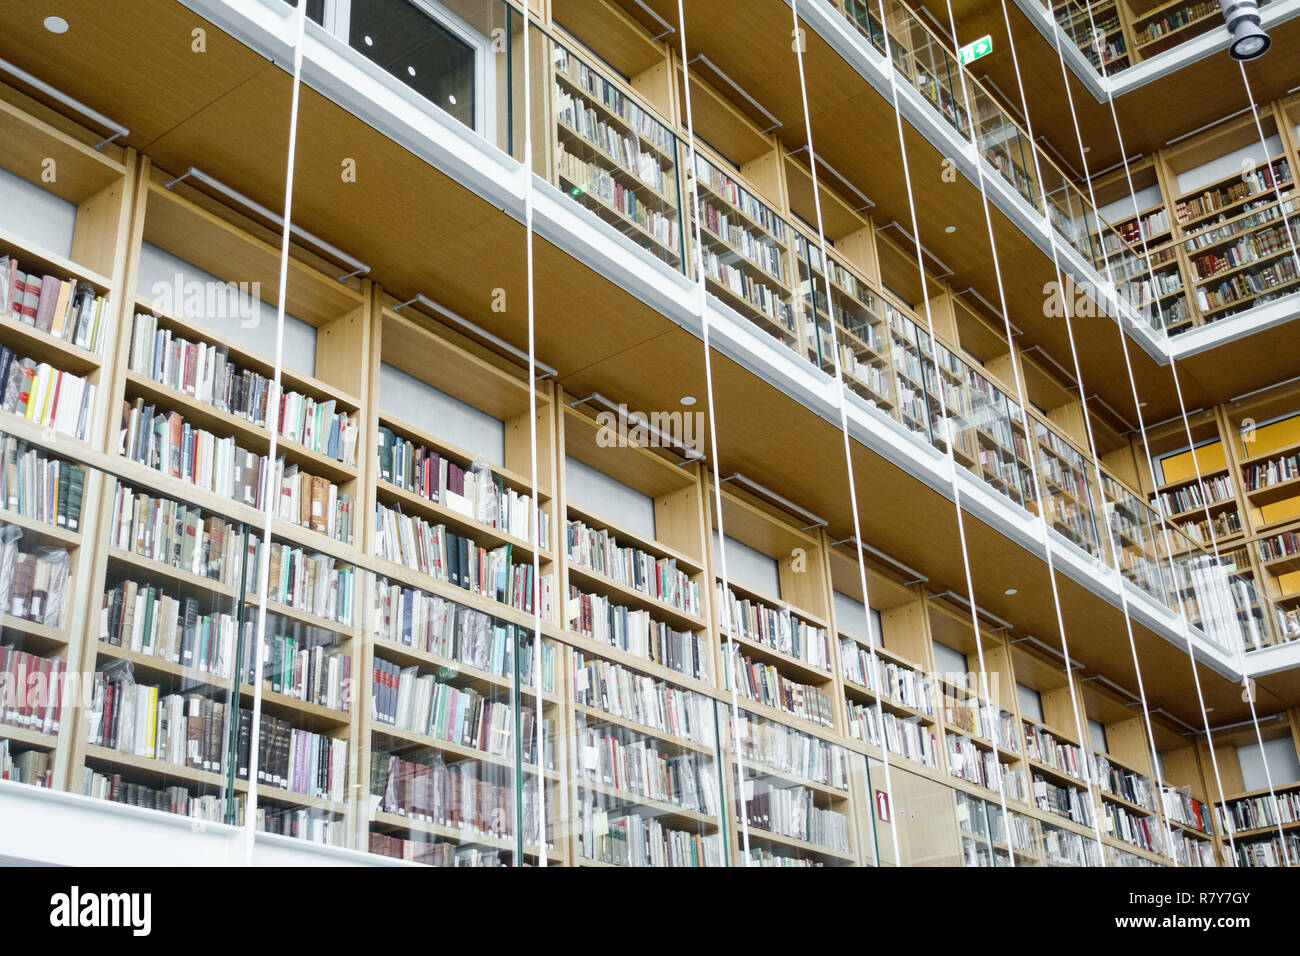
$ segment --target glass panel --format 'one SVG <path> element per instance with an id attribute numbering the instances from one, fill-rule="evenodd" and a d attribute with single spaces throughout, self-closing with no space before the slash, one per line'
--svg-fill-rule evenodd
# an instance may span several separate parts
<path id="1" fill-rule="evenodd" d="M 519 820 L 523 820 L 524 864 L 537 863 L 539 801 L 535 657 L 531 631 L 393 578 L 366 574 L 370 600 L 366 632 L 373 650 L 367 844 L 371 852 L 441 866 L 514 866 Z M 546 753 L 542 768 L 547 821 L 554 821 L 560 795 L 556 749 L 559 652 L 553 641 L 543 642 L 541 662 L 543 710 L 539 723 Z M 552 823 L 548 822 L 547 853 L 550 862 L 562 862 Z"/>
<path id="2" fill-rule="evenodd" d="M 721 301 L 788 346 L 797 348 L 799 337 L 792 301 L 792 266 L 789 260 L 795 233 L 776 212 L 712 160 L 696 152 L 696 179 L 699 192 L 699 218 L 705 279 L 709 291 Z"/>
<path id="3" fill-rule="evenodd" d="M 1046 498 L 1042 514 L 1051 529 L 1095 557 L 1102 557 L 1094 518 L 1089 468 L 1083 455 L 1039 420 L 1032 419 L 1037 446 L 1037 458 Z"/>
<path id="4" fill-rule="evenodd" d="M 566 829 L 573 834 L 577 865 L 638 866 L 724 866 L 728 852 L 718 769 L 719 728 L 713 698 L 629 667 L 579 650 L 570 650 L 574 728 L 572 736 L 571 809 Z"/>
<path id="5" fill-rule="evenodd" d="M 1103 473 L 1104 508 L 1116 556 L 1125 579 L 1163 603 L 1165 598 L 1160 577 L 1155 538 L 1155 523 L 1160 519 L 1142 500 L 1110 476 Z"/>
<path id="6" fill-rule="evenodd" d="M 749 866 L 842 866 L 855 864 L 857 836 L 849 810 L 849 757 L 843 747 L 741 709 L 737 723 L 736 792 L 741 805 L 736 808 L 737 826 L 743 813 L 749 836 Z"/>
<path id="7" fill-rule="evenodd" d="M 552 43 L 552 75 L 556 137 L 555 160 L 559 186 L 567 194 L 665 262 L 681 270 L 685 265 L 685 249 L 679 214 L 681 182 L 677 166 L 678 142 L 672 131 L 639 105 L 633 96 L 560 43 Z"/>
<path id="8" fill-rule="evenodd" d="M 95 641 L 85 641 L 86 674 L 93 686 L 82 691 L 88 717 L 86 738 L 78 742 L 81 792 L 91 796 L 186 815 L 201 821 L 242 824 L 247 785 L 247 758 L 241 744 L 239 716 L 251 698 L 236 692 L 233 679 L 252 644 L 252 627 L 241 623 L 249 528 L 193 506 L 85 469 L 85 496 L 76 487 L 76 475 L 70 475 L 69 499 L 90 502 L 103 493 L 105 506 L 103 534 L 107 547 L 102 590 Z M 23 588 L 21 563 L 14 568 L 13 617 L 31 617 L 15 601 Z"/>

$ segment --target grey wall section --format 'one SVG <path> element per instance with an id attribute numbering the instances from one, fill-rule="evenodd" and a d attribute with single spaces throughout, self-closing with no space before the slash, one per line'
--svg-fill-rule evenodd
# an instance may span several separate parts
<path id="1" fill-rule="evenodd" d="M 504 465 L 504 424 L 499 420 L 387 364 L 381 364 L 379 380 L 379 407 L 381 411 L 450 442 L 497 465 Z"/>
<path id="2" fill-rule="evenodd" d="M 154 301 L 158 307 L 203 324 L 219 334 L 270 359 L 274 357 L 276 346 L 276 305 L 247 295 L 232 297 L 217 288 L 237 279 L 214 276 L 151 244 L 143 243 L 136 293 Z M 284 367 L 312 376 L 315 370 L 316 329 L 312 326 L 286 312 L 283 345 Z M 224 293 L 217 298 L 225 314 L 212 314 L 209 300 L 193 308 L 186 304 L 186 285 L 193 282 L 205 284 L 213 283 L 212 289 Z"/>
<path id="3" fill-rule="evenodd" d="M 967 665 L 966 657 L 963 653 L 940 642 L 934 640 L 933 648 L 936 671 L 940 673 L 962 675 L 967 674 L 969 669 Z"/>
<path id="4" fill-rule="evenodd" d="M 777 560 L 728 536 L 726 540 L 726 550 L 728 579 L 776 597 L 780 597 L 779 568 Z M 720 545 L 718 532 L 713 530 L 713 554 L 716 568 L 720 574 Z"/>
<path id="5" fill-rule="evenodd" d="M 840 631 L 867 640 L 868 635 L 864 603 L 836 589 L 833 594 L 835 619 L 836 628 Z M 871 608 L 871 618 L 875 641 L 880 646 L 884 646 L 879 612 Z"/>
<path id="6" fill-rule="evenodd" d="M 655 538 L 654 499 L 616 480 L 570 456 L 565 457 L 566 496 L 568 500 L 632 531 L 649 538 Z"/>
<path id="7" fill-rule="evenodd" d="M 1263 789 L 1268 786 L 1269 778 L 1265 772 L 1264 759 L 1267 759 L 1267 770 L 1275 787 L 1300 780 L 1300 764 L 1292 737 L 1288 736 L 1264 742 L 1263 758 L 1258 743 L 1239 747 L 1238 754 L 1244 786 L 1247 791 Z"/>
<path id="8" fill-rule="evenodd" d="M 12 233 L 35 246 L 66 258 L 70 258 L 77 206 L 4 169 L 0 169 L 0 228 Z M 16 250 L 0 250 L 0 254 L 16 254 Z M 19 268 L 26 272 L 20 255 Z"/>
<path id="9" fill-rule="evenodd" d="M 1017 682 L 1016 688 L 1017 692 L 1017 698 L 1022 716 L 1041 722 L 1042 718 L 1041 696 L 1037 691 L 1021 683 Z"/>

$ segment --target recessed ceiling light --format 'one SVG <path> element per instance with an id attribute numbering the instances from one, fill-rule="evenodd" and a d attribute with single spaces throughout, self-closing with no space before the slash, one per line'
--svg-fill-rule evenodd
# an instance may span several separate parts
<path id="1" fill-rule="evenodd" d="M 373 40 L 371 36 L 367 35 L 363 38 L 366 46 L 373 46 Z"/>
<path id="2" fill-rule="evenodd" d="M 1148 407 L 1146 402 L 1139 402 L 1139 407 L 1142 408 Z"/>
<path id="3" fill-rule="evenodd" d="M 950 225 L 945 228 L 945 232 L 950 234 L 956 232 L 956 228 L 954 225 Z"/>
<path id="4" fill-rule="evenodd" d="M 457 100 L 454 94 L 449 94 L 448 98 L 450 105 L 457 105 Z"/>
<path id="5" fill-rule="evenodd" d="M 1090 147 L 1086 146 L 1082 147 L 1082 152 L 1085 154 L 1089 152 L 1090 152 Z"/>
<path id="6" fill-rule="evenodd" d="M 697 400 L 694 396 L 689 395 L 681 397 L 680 404 L 684 406 L 691 406 L 695 404 Z"/>
<path id="7" fill-rule="evenodd" d="M 1004 591 L 1005 596 L 1015 596 L 1018 592 L 1018 588 L 1009 588 Z"/>
<path id="8" fill-rule="evenodd" d="M 410 76 L 413 77 L 416 75 L 416 69 L 412 66 L 408 66 L 407 71 Z"/>
<path id="9" fill-rule="evenodd" d="M 45 18 L 44 23 L 45 28 L 50 32 L 56 34 L 63 34 L 69 30 L 69 24 L 67 20 L 61 17 L 52 15 Z"/>

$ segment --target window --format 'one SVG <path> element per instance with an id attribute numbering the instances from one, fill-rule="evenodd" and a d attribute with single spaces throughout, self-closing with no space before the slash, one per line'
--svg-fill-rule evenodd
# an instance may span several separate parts
<path id="1" fill-rule="evenodd" d="M 376 65 L 480 135 L 490 138 L 494 119 L 491 108 L 493 75 L 491 70 L 490 41 L 435 0 L 308 0 L 308 15 Z"/>

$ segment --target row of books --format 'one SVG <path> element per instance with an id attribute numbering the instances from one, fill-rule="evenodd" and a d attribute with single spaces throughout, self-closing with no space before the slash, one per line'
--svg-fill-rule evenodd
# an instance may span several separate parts
<path id="1" fill-rule="evenodd" d="M 702 226 L 724 242 L 731 250 L 780 282 L 784 282 L 783 273 L 783 251 L 778 245 L 762 234 L 753 231 L 746 227 L 744 219 L 719 208 L 705 199 L 700 206 L 700 220 Z"/>
<path id="2" fill-rule="evenodd" d="M 6 317 L 96 354 L 101 354 L 110 317 L 110 307 L 106 298 L 98 296 L 93 286 L 84 280 L 61 280 L 55 276 L 23 272 L 15 256 L 0 256 L 0 307 Z"/>
<path id="3" fill-rule="evenodd" d="M 442 658 L 452 665 L 461 664 L 513 680 L 516 644 L 519 649 L 520 682 L 525 688 L 534 686 L 533 633 L 495 620 L 484 613 L 428 593 L 379 578 L 376 582 L 373 623 L 376 639 L 411 648 Z M 552 692 L 555 688 L 555 644 L 545 640 L 542 647 L 542 690 Z"/>
<path id="4" fill-rule="evenodd" d="M 511 545 L 506 545 L 490 550 L 480 547 L 470 538 L 452 533 L 443 525 L 433 525 L 418 517 L 411 517 L 377 502 L 376 509 L 375 549 L 378 556 L 525 612 L 533 612 L 534 581 L 532 564 L 511 564 Z M 538 591 L 543 616 L 550 617 L 552 577 L 546 574 Z"/>
<path id="5" fill-rule="evenodd" d="M 532 497 L 510 488 L 481 458 L 467 469 L 434 450 L 402 437 L 389 428 L 380 425 L 377 435 L 378 468 L 380 481 L 410 492 L 449 509 L 467 518 L 527 541 L 532 540 L 529 513 Z M 540 506 L 537 510 L 543 549 L 550 538 L 549 515 Z"/>
<path id="6" fill-rule="evenodd" d="M 1136 814 L 1123 807 L 1103 801 L 1102 808 L 1104 831 L 1117 839 L 1156 854 L 1165 854 L 1165 838 L 1156 817 Z"/>
<path id="7" fill-rule="evenodd" d="M 257 550 L 257 542 L 243 527 L 220 518 L 206 515 L 197 507 L 166 498 L 158 498 L 118 483 L 115 489 L 112 510 L 109 516 L 109 542 L 111 546 L 169 567 L 231 587 L 238 587 L 242 579 L 246 555 Z"/>
<path id="8" fill-rule="evenodd" d="M 1288 833 L 1282 838 L 1275 834 L 1265 840 L 1257 840 L 1236 843 L 1237 864 L 1246 867 L 1275 867 L 1300 865 L 1300 834 Z"/>
<path id="9" fill-rule="evenodd" d="M 343 713 L 349 712 L 352 696 L 352 656 L 337 645 L 326 644 L 316 635 L 272 634 L 270 622 L 262 643 L 263 682 L 269 682 L 271 692 Z M 251 629 L 244 644 L 243 674 L 245 682 L 252 683 L 256 677 L 255 664 L 252 658 L 253 635 Z"/>
<path id="10" fill-rule="evenodd" d="M 809 623 L 794 614 L 789 607 L 773 608 L 761 602 L 738 596 L 733 590 L 728 589 L 724 595 L 721 583 L 716 587 L 720 616 L 720 626 L 725 637 L 729 631 L 739 637 L 765 646 L 827 672 L 832 670 L 831 644 L 826 630 Z"/>
<path id="11" fill-rule="evenodd" d="M 159 686 L 135 682 L 129 668 L 110 665 L 97 671 L 92 682 L 91 706 L 87 721 L 87 743 L 144 758 L 219 774 L 226 765 L 225 722 L 228 715 L 228 704 L 196 694 L 164 694 Z"/>
<path id="12" fill-rule="evenodd" d="M 1219 806 L 1219 818 L 1221 827 L 1224 831 L 1235 832 L 1293 823 L 1300 819 L 1300 792 L 1292 790 L 1239 799 L 1229 802 L 1226 807 Z"/>
<path id="13" fill-rule="evenodd" d="M 614 112 L 636 130 L 638 136 L 654 145 L 663 152 L 672 153 L 675 147 L 675 137 L 668 127 L 651 116 L 620 89 L 561 46 L 556 43 L 553 47 L 553 64 L 555 69 L 566 76 L 570 82 L 589 93 L 607 108 Z"/>
<path id="14" fill-rule="evenodd" d="M 950 775 L 997 792 L 1001 785 L 1001 791 L 1009 798 L 1025 801 L 1027 796 L 1023 771 L 1011 769 L 1009 764 L 1000 762 L 996 754 L 979 748 L 967 737 L 957 734 L 946 735 L 948 754 L 948 767 Z"/>
<path id="15" fill-rule="evenodd" d="M 1242 174 L 1240 181 L 1203 192 L 1198 196 L 1180 201 L 1175 205 L 1175 217 L 1180 224 L 1186 224 L 1246 198 L 1290 181 L 1291 173 L 1288 161 L 1284 158 Z"/>
<path id="16" fill-rule="evenodd" d="M 1024 721 L 1024 731 L 1027 757 L 1045 766 L 1080 780 L 1085 780 L 1088 769 L 1088 757 L 1084 750 L 1076 745 L 1059 739 L 1053 734 L 1029 721 Z"/>
<path id="17" fill-rule="evenodd" d="M 188 787 L 180 785 L 153 786 L 125 779 L 120 773 L 102 773 L 87 765 L 83 770 L 81 794 L 93 798 L 175 814 L 206 822 L 227 823 L 227 800 L 219 793 L 194 793 Z M 242 801 L 236 798 L 236 802 L 242 806 Z"/>
<path id="18" fill-rule="evenodd" d="M 711 757 L 696 752 L 666 753 L 654 739 L 624 727 L 590 726 L 581 721 L 574 734 L 575 756 L 579 781 L 589 781 L 602 787 L 604 795 L 625 799 L 640 797 L 715 817 L 720 813 L 716 765 Z"/>
<path id="19" fill-rule="evenodd" d="M 100 616 L 98 638 L 101 642 L 219 678 L 229 678 L 241 627 L 234 615 L 226 612 L 204 613 L 203 603 L 194 597 L 177 597 L 158 586 L 127 579 L 105 590 Z M 245 646 L 251 641 L 256 621 L 249 619 L 243 625 Z"/>
<path id="20" fill-rule="evenodd" d="M 752 763 L 797 776 L 810 781 L 847 791 L 849 784 L 848 755 L 844 748 L 774 721 L 764 720 L 740 711 L 736 718 L 738 749 L 742 758 Z"/>
<path id="21" fill-rule="evenodd" d="M 649 611 L 623 606 L 602 595 L 585 592 L 571 584 L 565 609 L 568 629 L 696 679 L 709 680 L 709 649 L 705 638 L 694 632 L 677 630 L 653 618 Z"/>
<path id="22" fill-rule="evenodd" d="M 21 357 L 6 346 L 0 349 L 0 410 L 81 441 L 87 441 L 93 421 L 97 386 L 85 379 L 44 362 L 38 363 L 32 359 Z"/>
<path id="23" fill-rule="evenodd" d="M 1257 302 L 1274 297 L 1271 290 L 1294 282 L 1300 277 L 1294 256 L 1288 256 L 1268 266 L 1235 274 L 1215 287 L 1204 286 L 1197 289 L 1198 305 L 1203 313 L 1216 311 L 1243 300 L 1254 298 Z"/>
<path id="24" fill-rule="evenodd" d="M 273 542 L 270 548 L 268 575 L 268 600 L 350 628 L 355 622 L 355 592 L 357 573 L 355 568 L 326 554 L 307 551 L 298 546 Z M 261 539 L 250 536 L 251 545 L 246 572 L 249 592 L 254 595 L 258 586 L 262 552 Z"/>
<path id="25" fill-rule="evenodd" d="M 1192 827 L 1204 833 L 1210 833 L 1210 811 L 1206 804 L 1191 796 L 1189 789 L 1164 787 L 1162 791 L 1163 806 L 1166 817 L 1175 822 Z"/>
<path id="26" fill-rule="evenodd" d="M 743 792 L 742 811 L 744 820 L 750 828 L 790 837 L 841 853 L 848 853 L 850 849 L 847 815 L 833 809 L 818 807 L 814 791 L 795 786 L 779 787 L 761 779 L 743 779 L 739 785 Z"/>
<path id="27" fill-rule="evenodd" d="M 700 615 L 701 601 L 699 584 L 678 568 L 674 558 L 660 558 L 636 548 L 620 546 L 614 535 L 604 529 L 589 527 L 581 521 L 568 521 L 566 528 L 566 547 L 569 560 L 582 567 L 596 572 L 632 589 L 661 601 L 689 614 Z"/>
<path id="28" fill-rule="evenodd" d="M 931 681 L 927 676 L 911 668 L 879 657 L 875 657 L 855 640 L 842 637 L 840 655 L 845 679 L 850 682 L 912 709 L 932 716 L 935 708 Z"/>
<path id="29" fill-rule="evenodd" d="M 1059 786 L 1049 781 L 1036 771 L 1033 775 L 1033 792 L 1035 803 L 1039 808 L 1066 818 L 1083 825 L 1091 825 L 1092 817 L 1091 805 L 1086 792 L 1070 786 Z"/>
<path id="30" fill-rule="evenodd" d="M 276 409 L 269 409 L 273 379 L 253 371 L 239 368 L 229 360 L 227 346 L 187 340 L 174 335 L 169 328 L 160 328 L 157 316 L 140 312 L 134 318 L 128 368 L 168 388 L 185 393 L 200 402 L 265 429 L 273 419 L 277 434 L 310 450 L 349 465 L 355 464 L 359 428 L 356 417 L 337 410 L 337 400 L 320 401 L 292 390 L 282 391 Z"/>
<path id="31" fill-rule="evenodd" d="M 784 300 L 784 296 L 765 283 L 756 279 L 730 262 L 735 253 L 725 246 L 721 254 L 711 246 L 706 246 L 702 249 L 703 265 L 706 276 L 725 288 L 764 315 L 777 322 L 790 332 L 794 331 L 794 318 L 791 304 Z"/>
<path id="32" fill-rule="evenodd" d="M 744 187 L 711 162 L 704 155 L 696 153 L 696 177 L 709 191 L 733 205 L 749 219 L 765 230 L 776 239 L 778 243 L 784 245 L 788 239 L 786 222 L 769 207 L 758 199 Z"/>
<path id="33" fill-rule="evenodd" d="M 0 722 L 47 734 L 58 734 L 68 670 L 66 662 L 57 658 L 44 657 L 21 650 L 11 645 L 0 646 Z"/>
<path id="34" fill-rule="evenodd" d="M 213 493 L 261 510 L 266 504 L 265 494 L 276 488 L 275 516 L 344 543 L 352 543 L 354 516 L 350 497 L 327 479 L 308 474 L 296 465 L 287 465 L 280 458 L 272 471 L 270 459 L 237 446 L 234 437 L 223 437 L 191 425 L 177 412 L 160 412 L 141 398 L 132 403 L 123 401 L 118 453 L 130 460 Z"/>
<path id="35" fill-rule="evenodd" d="M 713 698 L 688 690 L 684 690 L 610 662 L 599 659 L 587 660 L 581 652 L 575 651 L 571 654 L 574 702 L 584 707 L 596 708 L 615 717 L 635 722 L 643 727 L 709 747 L 716 746 L 716 719 Z M 599 714 L 588 716 L 593 720 L 599 720 Z"/>
<path id="36" fill-rule="evenodd" d="M 632 867 L 699 867 L 724 865 L 721 838 L 717 833 L 701 834 L 672 829 L 655 819 L 602 806 L 602 795 L 585 795 L 578 801 L 576 827 L 578 854 L 582 858 L 613 866 Z"/>
<path id="37" fill-rule="evenodd" d="M 662 198 L 648 203 L 642 199 L 639 190 L 622 182 L 598 161 L 586 161 L 566 149 L 563 142 L 557 142 L 555 151 L 557 176 L 569 186 L 568 195 L 579 201 L 586 196 L 595 197 L 597 205 L 614 210 L 623 218 L 637 225 L 659 245 L 675 252 L 679 241 L 679 229 L 675 207 Z"/>
<path id="38" fill-rule="evenodd" d="M 1207 840 L 1199 839 L 1176 831 L 1173 836 L 1172 849 L 1172 857 L 1177 865 L 1192 867 L 1216 867 L 1217 863 L 1212 843 Z"/>
<path id="39" fill-rule="evenodd" d="M 369 852 L 376 855 L 436 867 L 506 867 L 502 852 L 475 846 L 460 846 L 430 838 L 422 839 L 410 839 L 371 831 L 369 835 Z"/>
<path id="40" fill-rule="evenodd" d="M 263 711 L 260 715 L 259 746 L 256 781 L 259 788 L 279 789 L 334 803 L 342 803 L 347 797 L 348 741 L 293 727 L 288 721 L 277 718 Z M 252 711 L 239 709 L 235 766 L 237 778 L 244 780 L 250 779 Z"/>
<path id="41" fill-rule="evenodd" d="M 1044 855 L 1048 865 L 1078 867 L 1103 865 L 1103 857 L 1100 847 L 1095 838 L 1087 837 L 1073 831 L 1064 830 L 1054 826 L 1042 825 Z"/>
<path id="42" fill-rule="evenodd" d="M 1215 252 L 1194 256 L 1191 263 L 1197 278 L 1203 280 L 1237 268 L 1248 263 L 1265 259 L 1290 249 L 1291 243 L 1290 233 L 1287 225 L 1279 225 L 1249 235 L 1239 240 L 1233 245 L 1221 248 Z"/>
<path id="43" fill-rule="evenodd" d="M 9 738 L 0 737 L 0 780 L 7 780 L 49 789 L 53 784 L 53 755 L 49 751 L 33 749 L 18 751 Z"/>
<path id="44" fill-rule="evenodd" d="M 1251 491 L 1297 478 L 1300 478 L 1300 451 L 1279 456 L 1275 459 L 1246 466 L 1243 470 L 1243 478 L 1245 489 Z"/>
<path id="45" fill-rule="evenodd" d="M 658 193 L 664 191 L 667 169 L 662 165 L 658 153 L 643 148 L 640 137 L 626 135 L 623 130 L 606 120 L 582 98 L 574 95 L 557 83 L 554 87 L 556 121 L 562 129 L 566 128 L 597 151 L 612 166 L 628 172 L 633 178 Z"/>
<path id="46" fill-rule="evenodd" d="M 932 769 L 938 767 L 936 735 L 928 728 L 922 725 L 919 717 L 902 718 L 887 712 L 882 713 L 877 706 L 846 701 L 847 728 L 849 736 L 861 740 Z"/>
<path id="47" fill-rule="evenodd" d="M 961 698 L 945 692 L 944 717 L 946 723 L 958 731 L 992 742 L 998 746 L 1018 753 L 1020 748 L 1015 716 L 992 704 L 983 704 L 975 697 Z"/>
<path id="48" fill-rule="evenodd" d="M 377 723 L 410 731 L 418 735 L 502 757 L 513 757 L 515 750 L 515 709 L 505 691 L 490 697 L 471 687 L 458 687 L 448 682 L 452 674 L 421 674 L 416 667 L 403 668 L 376 657 L 372 679 L 373 715 Z M 536 763 L 537 726 L 534 706 L 519 704 L 519 752 L 524 763 Z M 542 733 L 549 763 L 552 756 L 553 724 L 551 718 L 542 718 Z"/>
<path id="49" fill-rule="evenodd" d="M 410 761 L 376 749 L 371 752 L 370 790 L 376 811 L 410 819 L 413 831 L 419 831 L 419 824 L 430 824 L 458 831 L 463 842 L 470 843 L 476 837 L 498 840 L 513 839 L 516 814 L 516 785 L 513 769 L 464 760 L 447 765 L 439 754 L 431 754 L 425 762 Z M 535 847 L 539 844 L 541 811 L 536 774 L 524 774 L 519 807 L 523 818 L 523 833 L 526 846 Z M 555 814 L 555 801 L 548 796 L 545 802 L 548 833 Z"/>
<path id="50" fill-rule="evenodd" d="M 831 696 L 825 689 L 791 680 L 779 672 L 776 667 L 751 660 L 748 656 L 742 655 L 738 646 L 734 646 L 734 653 L 725 657 L 731 663 L 727 675 L 727 687 L 735 686 L 741 696 L 797 717 L 828 727 L 833 726 L 833 706 Z"/>
<path id="51" fill-rule="evenodd" d="M 1101 755 L 1097 754 L 1092 756 L 1092 779 L 1103 792 L 1119 797 L 1154 813 L 1157 809 L 1157 802 L 1155 790 L 1149 778 L 1117 766 Z"/>
<path id="52" fill-rule="evenodd" d="M 1259 540 L 1258 545 L 1262 559 L 1267 562 L 1272 560 L 1300 555 L 1300 532 L 1294 531 L 1287 531 Z"/>
<path id="53" fill-rule="evenodd" d="M 18 515 L 75 532 L 79 531 L 86 472 L 83 466 L 55 457 L 8 434 L 0 434 L 0 500 L 9 511 Z"/>
<path id="54" fill-rule="evenodd" d="M 68 597 L 70 559 L 68 551 L 60 547 L 37 547 L 29 551 L 24 549 L 24 542 L 14 527 L 0 522 L 0 531 L 12 530 L 2 536 L 0 547 L 0 607 L 13 617 L 54 628 L 60 627 Z"/>

